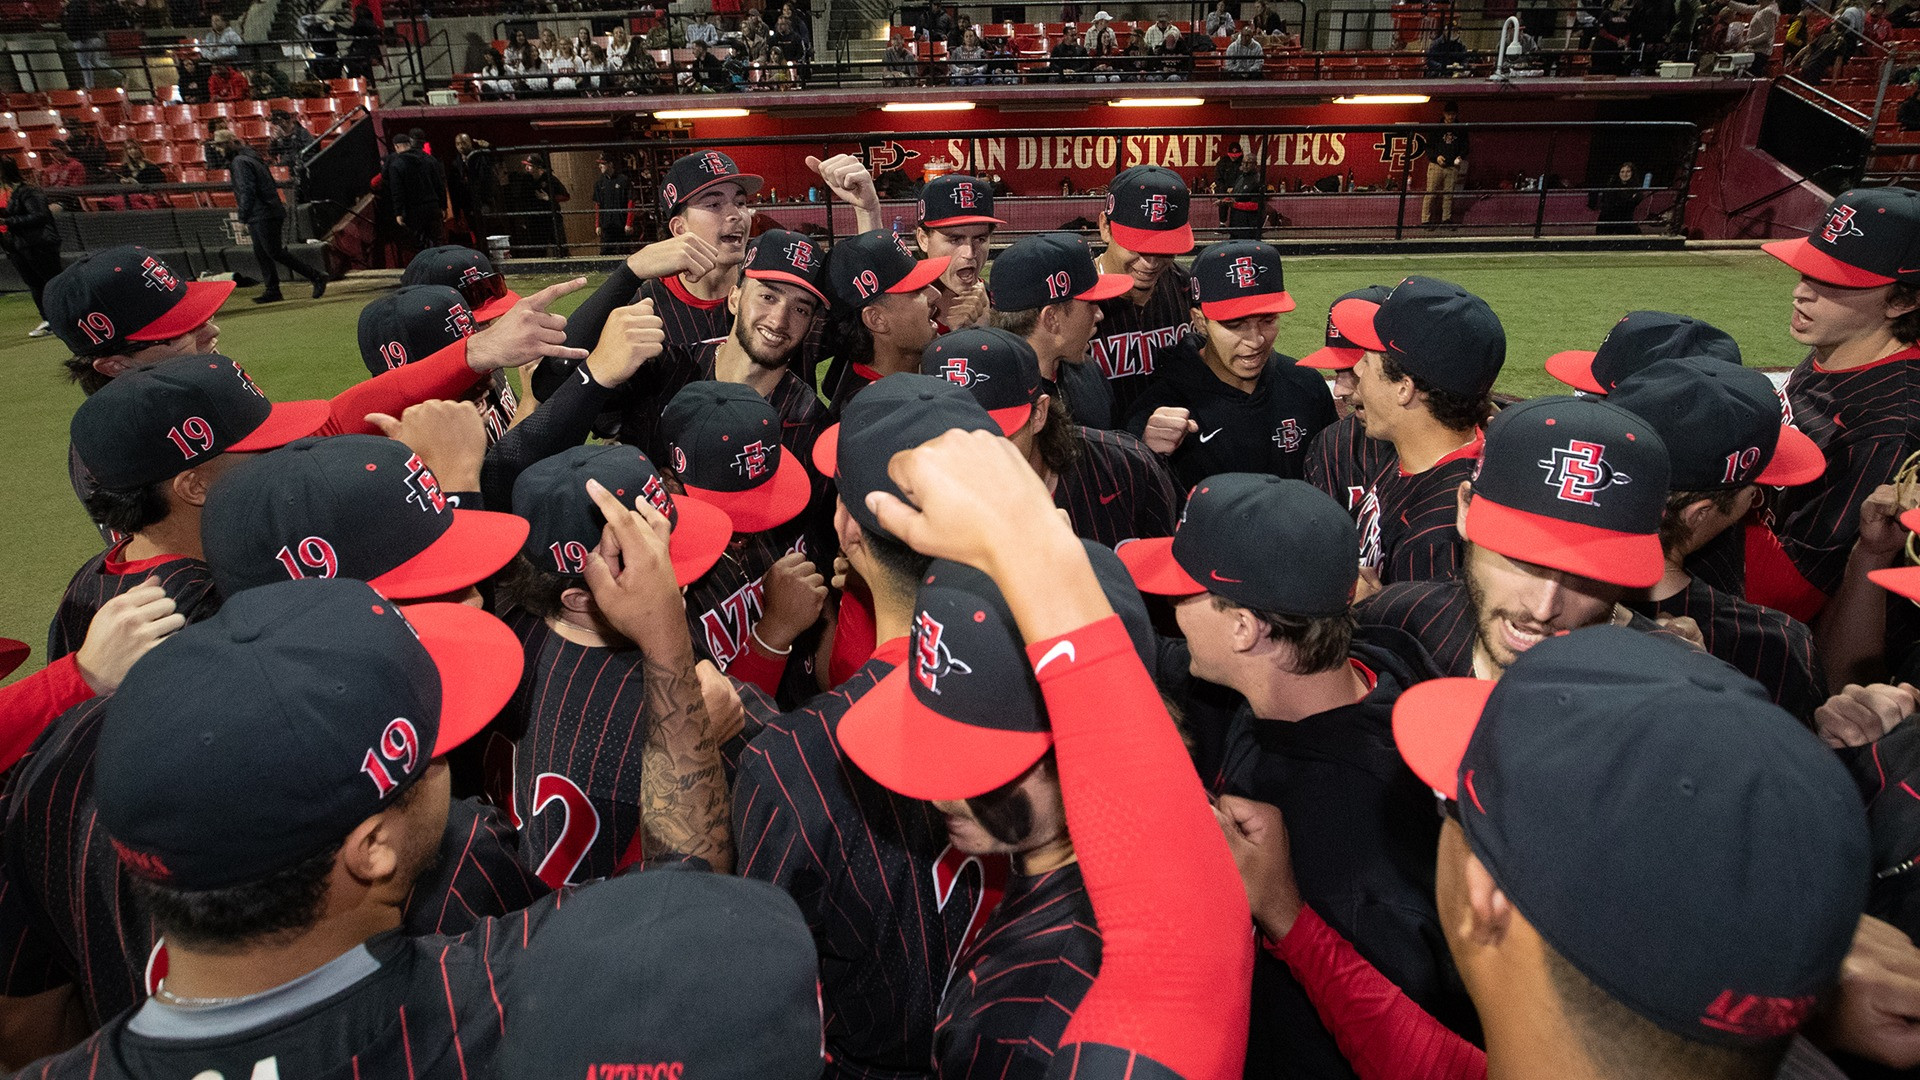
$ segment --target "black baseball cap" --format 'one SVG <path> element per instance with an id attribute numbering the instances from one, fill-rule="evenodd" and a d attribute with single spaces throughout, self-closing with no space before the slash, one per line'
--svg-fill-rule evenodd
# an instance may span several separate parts
<path id="1" fill-rule="evenodd" d="M 1139 539 L 1125 543 L 1118 552 L 1142 592 L 1172 596 L 1214 593 L 1237 604 L 1261 611 L 1308 617 L 1335 616 L 1349 610 L 1358 578 L 1358 532 L 1353 518 L 1330 495 L 1306 483 L 1269 474 L 1225 473 L 1207 478 L 1195 487 L 1172 537 Z"/>
<path id="2" fill-rule="evenodd" d="M 895 373 L 868 386 L 847 404 L 841 423 L 825 430 L 816 441 L 813 453 L 815 466 L 823 475 L 835 478 L 846 510 L 863 527 L 880 536 L 891 537 L 866 505 L 867 496 L 875 491 L 905 497 L 887 474 L 893 455 L 921 445 L 951 430 L 1001 432 L 1001 428 L 969 392 L 943 379 L 911 373 Z"/>
<path id="3" fill-rule="evenodd" d="M 403 273 L 401 285 L 441 285 L 453 288 L 461 293 L 476 324 L 482 324 L 504 315 L 521 297 L 508 288 L 505 278 L 495 268 L 486 254 L 457 244 L 428 249 L 415 256 Z"/>
<path id="4" fill-rule="evenodd" d="M 1859 793 L 1832 753 L 1752 681 L 1710 655 L 1624 627 L 1600 625 L 1548 639 L 1519 656 L 1498 681 L 1442 678 L 1412 686 L 1395 704 L 1392 726 L 1401 754 L 1417 776 L 1457 805 L 1467 846 L 1546 943 L 1607 995 L 1668 1032 L 1699 1043 L 1744 1047 L 1776 1041 L 1799 1027 L 1840 973 L 1866 900 L 1871 867 L 1867 824 Z"/>
<path id="5" fill-rule="evenodd" d="M 1617 384 L 1655 361 L 1683 357 L 1706 357 L 1737 365 L 1743 363 L 1740 349 L 1731 336 L 1703 321 L 1686 316 L 1654 311 L 1633 311 L 1619 319 L 1595 351 L 1570 350 L 1554 354 L 1544 363 L 1548 374 L 1563 383 L 1586 392 L 1607 395 Z"/>
<path id="6" fill-rule="evenodd" d="M 836 243 L 827 257 L 827 275 L 833 305 L 856 311 L 884 294 L 911 294 L 927 287 L 945 271 L 951 260 L 948 255 L 920 260 L 908 251 L 903 240 L 888 229 L 875 229 Z"/>
<path id="7" fill-rule="evenodd" d="M 228 597 L 215 616 L 181 630 L 135 663 L 106 705 L 94 767 L 93 791 L 102 825 L 129 871 L 181 891 L 203 891 L 254 882 L 338 844 L 357 824 L 393 803 L 438 758 L 481 731 L 514 694 L 524 665 L 520 643 L 500 619 L 462 604 L 430 603 L 402 610 L 361 581 L 303 580 L 277 583 Z"/>
<path id="8" fill-rule="evenodd" d="M 1228 321 L 1259 314 L 1282 313 L 1294 310 L 1295 302 L 1285 288 L 1280 253 L 1265 242 L 1240 240 L 1210 245 L 1195 257 L 1190 267 L 1194 305 L 1210 320 Z"/>
<path id="9" fill-rule="evenodd" d="M 330 404 L 321 400 L 272 404 L 235 360 L 216 354 L 203 354 L 172 359 L 120 375 L 82 402 L 69 425 L 72 446 L 100 488 L 126 492 L 168 479 L 224 453 L 269 450 L 315 433 L 330 420 Z"/>
<path id="10" fill-rule="evenodd" d="M 826 270 L 827 258 L 818 245 L 803 234 L 774 228 L 753 239 L 748 248 L 744 273 L 749 278 L 778 281 L 803 288 L 824 303 L 828 302 L 820 282 Z"/>
<path id="11" fill-rule="evenodd" d="M 623 875 L 578 891 L 541 923 L 504 990 L 506 1025 L 495 1060 L 499 1080 L 544 1080 L 560 1076 L 684 1076 L 689 1080 L 815 1080 L 822 1069 L 822 1025 L 816 949 L 802 913 L 784 888 L 751 879 L 678 868 Z"/>
<path id="12" fill-rule="evenodd" d="M 607 522 L 585 487 L 588 480 L 597 480 L 624 504 L 637 506 L 640 498 L 650 502 L 671 524 L 669 551 L 677 583 L 684 587 L 700 578 L 721 558 L 734 530 L 725 512 L 694 497 L 672 495 L 650 460 L 636 448 L 619 444 L 578 446 L 538 462 L 523 472 L 513 487 L 513 512 L 529 521 L 530 530 L 521 552 L 538 569 L 564 577 L 582 576 L 587 555 L 598 547 Z"/>
<path id="13" fill-rule="evenodd" d="M 1026 340 L 1006 330 L 989 327 L 974 327 L 951 332 L 933 340 L 922 353 L 921 374 L 944 379 L 967 390 L 1009 437 L 1027 425 L 1041 392 L 1041 377 L 1036 354 Z"/>
<path id="14" fill-rule="evenodd" d="M 1869 571 L 1869 579 L 1884 588 L 1908 599 L 1920 602 L 1920 566 L 1897 566 L 1891 568 Z M 1900 524 L 1911 532 L 1920 533 L 1920 510 L 1908 510 L 1900 516 Z"/>
<path id="15" fill-rule="evenodd" d="M 475 318 L 458 290 L 444 285 L 410 285 L 368 303 L 359 315 L 358 342 L 363 363 L 375 375 L 424 359 L 473 334 Z"/>
<path id="16" fill-rule="evenodd" d="M 209 494 L 201 521 L 202 547 L 222 596 L 292 578 L 344 578 L 367 582 L 388 599 L 407 600 L 441 596 L 471 587 L 503 568 L 520 549 L 528 534 L 528 522 L 511 514 L 450 508 L 435 476 L 407 445 L 389 438 L 364 434 L 305 439 L 241 464 L 219 480 Z"/>
<path id="17" fill-rule="evenodd" d="M 717 150 L 695 151 L 676 160 L 668 169 L 660 191 L 660 200 L 665 214 L 671 217 L 699 193 L 720 183 L 735 183 L 749 197 L 760 191 L 763 185 L 763 178 L 757 175 L 740 173 L 732 157 Z"/>
<path id="18" fill-rule="evenodd" d="M 1008 223 L 994 216 L 994 197 L 991 185 L 985 181 L 968 175 L 948 174 L 936 178 L 923 186 L 918 205 L 918 224 L 929 228 L 979 224 L 1004 225 Z"/>
<path id="19" fill-rule="evenodd" d="M 67 268 L 48 282 L 43 295 L 46 317 L 54 334 L 78 356 L 107 356 L 139 349 L 152 343 L 177 338 L 207 323 L 236 287 L 233 281 L 200 282 L 183 278 L 160 257 L 138 245 L 125 245 L 104 250 Z"/>
<path id="20" fill-rule="evenodd" d="M 1764 373 L 1705 357 L 1659 360 L 1614 387 L 1607 400 L 1646 421 L 1658 434 L 1669 453 L 1671 490 L 1689 492 L 1728 489 L 1747 485 L 1792 486 L 1813 482 L 1825 473 L 1826 461 L 1820 449 L 1808 436 L 1781 421 L 1780 401 L 1771 381 Z"/>
<path id="21" fill-rule="evenodd" d="M 774 409 L 749 386 L 715 381 L 695 381 L 674 395 L 662 414 L 662 434 L 670 448 L 673 469 L 687 494 L 724 511 L 737 532 L 758 533 L 789 522 L 808 506 L 812 484 L 805 465 L 781 443 L 782 421 Z"/>
<path id="22" fill-rule="evenodd" d="M 1896 187 L 1849 190 L 1841 194 L 1828 207 L 1820 223 L 1805 237 L 1767 243 L 1762 248 L 1800 273 L 1823 282 L 1854 288 L 1881 286 L 1897 282 L 1920 283 L 1920 192 Z"/>
<path id="23" fill-rule="evenodd" d="M 1343 336 L 1365 349 L 1392 356 L 1403 370 L 1436 387 L 1464 397 L 1476 398 L 1489 393 L 1504 363 L 1507 339 L 1500 321 L 1484 301 L 1455 284 L 1414 275 L 1402 280 L 1385 300 L 1377 304 L 1354 298 L 1335 303 L 1330 316 Z"/>
<path id="24" fill-rule="evenodd" d="M 1370 285 L 1338 296 L 1330 308 L 1325 335 L 1325 345 L 1298 361 L 1298 366 L 1329 370 L 1350 370 L 1359 360 L 1366 350 L 1364 346 L 1350 340 L 1338 329 L 1331 310 L 1346 301 L 1357 301 L 1377 307 L 1391 294 L 1392 288 L 1384 286 Z"/>
<path id="25" fill-rule="evenodd" d="M 964 799 L 984 794 L 1019 778 L 1053 747 L 1050 724 L 1025 643 L 1001 592 L 984 572 L 957 562 L 938 560 L 931 565 L 917 593 L 906 659 L 851 706 L 835 732 L 850 761 L 888 789 L 915 799 Z M 1082 540 L 1097 579 L 1151 672 L 1156 642 L 1143 601 L 1116 555 L 1100 544 Z"/>
<path id="26" fill-rule="evenodd" d="M 1464 525 L 1468 541 L 1517 560 L 1629 588 L 1648 588 L 1663 576 L 1665 564 L 1659 533 L 1669 489 L 1668 450 L 1649 424 L 1626 410 L 1597 399 L 1549 395 L 1503 408 L 1488 425 Z"/>
<path id="27" fill-rule="evenodd" d="M 1190 190 L 1177 173 L 1161 166 L 1141 165 L 1122 171 L 1110 183 L 1105 209 L 1111 238 L 1128 251 L 1149 254 L 1184 255 L 1194 248 L 1193 232 L 1189 222 Z"/>
<path id="28" fill-rule="evenodd" d="M 997 256 L 987 285 L 993 309 L 999 311 L 1025 311 L 1075 299 L 1096 302 L 1123 295 L 1132 289 L 1131 276 L 1101 273 L 1084 241 L 1072 233 L 1055 232 L 1031 235 L 1018 240 Z"/>

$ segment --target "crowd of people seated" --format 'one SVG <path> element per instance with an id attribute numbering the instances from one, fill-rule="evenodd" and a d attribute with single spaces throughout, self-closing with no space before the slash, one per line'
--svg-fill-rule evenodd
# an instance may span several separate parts
<path id="1" fill-rule="evenodd" d="M 602 37 L 583 25 L 566 39 L 549 25 L 530 38 L 526 30 L 516 30 L 511 39 L 490 50 L 479 71 L 473 73 L 474 84 L 483 100 L 560 95 L 616 95 L 678 92 L 696 93 L 797 88 L 805 85 L 813 52 L 811 26 L 804 11 L 787 2 L 774 15 L 771 27 L 758 10 L 723 19 L 702 11 L 683 22 L 655 16 L 640 37 L 623 24 Z"/>

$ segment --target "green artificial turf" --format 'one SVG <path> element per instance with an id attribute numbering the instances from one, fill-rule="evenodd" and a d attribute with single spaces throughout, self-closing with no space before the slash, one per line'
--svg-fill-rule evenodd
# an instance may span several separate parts
<path id="1" fill-rule="evenodd" d="M 1499 389 L 1522 397 L 1558 389 L 1539 367 L 1547 355 L 1566 348 L 1593 348 L 1622 313 L 1639 307 L 1694 314 L 1734 334 L 1752 365 L 1789 366 L 1803 354 L 1784 330 L 1793 275 L 1758 251 L 1639 254 L 1408 256 L 1293 258 L 1287 263 L 1287 285 L 1299 308 L 1283 321 L 1278 348 L 1297 357 L 1321 345 L 1327 306 L 1340 293 L 1371 283 L 1391 285 L 1405 274 L 1419 273 L 1455 281 L 1484 297 L 1501 317 L 1509 335 L 1508 361 Z M 73 570 L 98 551 L 100 541 L 71 492 L 66 471 L 67 425 L 82 396 L 64 377 L 65 351 L 55 338 L 29 339 L 24 335 L 38 321 L 27 296 L 0 296 L 0 356 L 11 398 L 7 421 L 0 429 L 0 459 L 10 463 L 4 514 L 0 514 L 0 635 L 33 643 L 37 655 L 23 670 L 37 669 L 48 621 Z M 394 284 L 390 278 L 337 282 L 321 302 L 296 299 L 262 308 L 249 303 L 253 290 L 239 291 L 219 315 L 221 350 L 243 362 L 268 394 L 278 400 L 331 396 L 366 375 L 354 340 L 359 307 Z M 559 278 L 515 279 L 523 294 Z M 583 290 L 555 306 L 569 312 L 587 295 Z"/>

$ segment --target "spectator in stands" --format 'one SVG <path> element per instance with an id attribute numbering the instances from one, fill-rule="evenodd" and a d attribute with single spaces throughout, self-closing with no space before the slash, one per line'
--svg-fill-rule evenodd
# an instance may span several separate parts
<path id="1" fill-rule="evenodd" d="M 313 134 L 301 125 L 298 118 L 284 110 L 272 110 L 269 122 L 272 134 L 268 147 L 267 156 L 271 162 L 297 170 L 303 163 L 304 152 L 315 142 Z"/>
<path id="2" fill-rule="evenodd" d="M 658 62 L 649 49 L 636 47 L 630 50 L 616 80 L 617 86 L 626 93 L 655 93 L 661 89 L 661 74 Z"/>
<path id="3" fill-rule="evenodd" d="M 812 49 L 811 25 L 804 8 L 791 2 L 781 4 L 780 16 L 789 20 L 795 30 L 807 44 L 806 54 L 811 55 Z"/>
<path id="4" fill-rule="evenodd" d="M 691 47 L 692 51 L 688 72 L 682 73 L 682 77 L 690 83 L 692 89 L 704 92 L 715 92 L 732 90 L 733 86 L 718 58 L 712 55 L 705 41 L 694 41 Z"/>
<path id="5" fill-rule="evenodd" d="M 66 139 L 68 155 L 80 163 L 84 171 L 85 183 L 94 184 L 109 182 L 108 167 L 109 153 L 106 147 L 94 133 L 90 125 L 77 125 Z"/>
<path id="6" fill-rule="evenodd" d="M 1171 31 L 1177 35 L 1178 31 L 1172 26 L 1169 13 L 1162 11 L 1157 16 L 1154 22 L 1139 37 L 1147 50 L 1157 53 L 1162 49 L 1167 33 Z"/>
<path id="7" fill-rule="evenodd" d="M 1121 48 L 1109 67 L 1122 81 L 1139 81 L 1145 77 L 1148 64 L 1148 53 L 1140 34 L 1131 32 L 1126 45 Z"/>
<path id="8" fill-rule="evenodd" d="M 88 182 L 84 165 L 68 153 L 67 141 L 57 139 L 50 144 L 44 153 L 40 174 L 41 186 L 46 188 L 77 187 Z"/>
<path id="9" fill-rule="evenodd" d="M 1778 0 L 1763 0 L 1756 4 L 1741 3 L 1737 0 L 1729 0 L 1725 8 L 1736 17 L 1747 19 L 1745 32 L 1733 51 L 1747 51 L 1755 54 L 1751 73 L 1755 76 L 1763 75 L 1769 62 L 1781 15 Z"/>
<path id="10" fill-rule="evenodd" d="M 353 20 L 347 32 L 348 43 L 342 69 L 348 77 L 371 79 L 374 66 L 380 55 L 380 34 L 369 7 L 362 3 L 354 9 Z"/>
<path id="11" fill-rule="evenodd" d="M 147 159 L 144 151 L 140 144 L 130 141 L 125 145 L 122 165 L 123 171 L 122 182 L 127 184 L 150 185 L 167 183 L 168 179 L 159 165 Z"/>
<path id="12" fill-rule="evenodd" d="M 888 85 L 905 85 L 915 80 L 917 62 L 904 34 L 896 34 L 890 42 L 883 59 L 883 81 Z"/>
<path id="13" fill-rule="evenodd" d="M 987 39 L 989 83 L 996 84 L 1016 84 L 1020 83 L 1019 70 L 1019 58 L 1011 40 L 1005 37 L 996 37 Z"/>
<path id="14" fill-rule="evenodd" d="M 219 14 L 211 16 L 209 33 L 200 43 L 200 55 L 211 63 L 233 63 L 238 61 L 243 40 L 238 30 L 228 25 L 226 18 Z"/>
<path id="15" fill-rule="evenodd" d="M 710 15 L 704 11 L 696 11 L 693 17 L 693 22 L 685 28 L 685 40 L 688 47 L 692 47 L 697 43 L 704 43 L 709 46 L 717 44 L 719 40 L 718 28 L 710 21 Z"/>
<path id="16" fill-rule="evenodd" d="M 445 241 L 445 221 L 447 214 L 447 187 L 444 170 L 438 161 L 422 152 L 413 133 L 403 132 L 392 137 L 392 149 L 381 170 L 381 189 L 398 226 L 403 230 L 413 253 L 444 245 Z"/>
<path id="17" fill-rule="evenodd" d="M 253 97 L 262 100 L 292 97 L 292 84 L 278 66 L 262 58 L 256 63 L 248 74 L 248 79 Z"/>
<path id="18" fill-rule="evenodd" d="M 633 197 L 633 185 L 619 161 L 610 154 L 603 152 L 598 159 L 597 167 L 599 173 L 592 195 L 596 211 L 596 230 L 602 255 L 630 255 L 626 226 Z"/>
<path id="19" fill-rule="evenodd" d="M 1889 41 L 1893 27 L 1889 18 L 1887 0 L 1873 0 L 1867 10 L 1865 21 L 1865 35 L 1868 41 L 1883 45 Z"/>
<path id="20" fill-rule="evenodd" d="M 810 43 L 801 28 L 786 15 L 782 15 L 776 21 L 775 28 L 770 39 L 770 46 L 778 48 L 788 57 L 797 61 L 805 60 L 810 55 Z"/>
<path id="21" fill-rule="evenodd" d="M 1073 22 L 1066 22 L 1061 40 L 1052 50 L 1047 69 L 1052 78 L 1061 81 L 1084 81 L 1092 66 L 1091 61 Z"/>
<path id="22" fill-rule="evenodd" d="M 741 20 L 737 34 L 738 39 L 750 50 L 771 44 L 771 32 L 758 11 L 751 11 Z"/>
<path id="23" fill-rule="evenodd" d="M 124 26 L 124 20 L 114 20 L 113 14 L 118 8 L 111 8 L 102 0 L 67 0 L 61 14 L 61 27 L 73 44 L 83 83 L 88 88 L 95 86 L 95 70 L 108 66 L 105 54 L 105 31 L 116 21 Z"/>
<path id="24" fill-rule="evenodd" d="M 1454 76 L 1465 72 L 1469 67 L 1471 55 L 1465 44 L 1456 36 L 1451 27 L 1446 27 L 1439 32 L 1426 51 L 1424 57 L 1425 74 L 1430 78 L 1441 78 Z"/>
<path id="25" fill-rule="evenodd" d="M 551 257 L 565 257 L 567 252 L 565 228 L 561 205 L 570 200 L 570 192 L 562 181 L 549 170 L 545 155 L 533 154 L 524 160 L 527 175 L 531 182 L 530 195 L 534 205 L 541 212 L 528 219 L 530 233 L 535 241 L 535 247 Z"/>
<path id="26" fill-rule="evenodd" d="M 591 29 L 583 25 L 576 28 L 576 32 L 570 43 L 573 52 L 576 58 L 584 59 L 587 54 L 589 47 L 595 43 Z"/>
<path id="27" fill-rule="evenodd" d="M 960 45 L 950 50 L 948 68 L 950 81 L 956 85 L 981 85 L 985 83 L 987 74 L 986 51 L 976 30 L 969 25 Z"/>
<path id="28" fill-rule="evenodd" d="M 1097 59 L 1118 53 L 1117 37 L 1111 26 L 1112 15 L 1102 9 L 1094 14 L 1092 26 L 1085 32 L 1082 42 L 1087 54 Z"/>
<path id="29" fill-rule="evenodd" d="M 1206 16 L 1205 29 L 1207 36 L 1217 38 L 1230 37 L 1234 34 L 1236 22 L 1233 15 L 1228 9 L 1226 0 L 1217 0 L 1214 9 Z"/>
<path id="30" fill-rule="evenodd" d="M 516 53 L 510 53 L 506 59 L 509 75 L 521 93 L 534 94 L 544 92 L 548 87 L 548 81 L 544 78 L 533 78 L 531 74 L 543 70 L 536 45 L 528 44 Z"/>
<path id="31" fill-rule="evenodd" d="M 958 48 L 963 43 L 966 32 L 975 28 L 972 18 L 965 13 L 958 15 L 954 26 L 944 40 L 950 49 Z"/>
<path id="32" fill-rule="evenodd" d="M 177 83 L 176 89 L 180 101 L 187 104 L 203 104 L 210 100 L 208 92 L 208 71 L 195 54 L 187 51 L 176 55 Z"/>
<path id="33" fill-rule="evenodd" d="M 209 170 L 223 170 L 228 168 L 229 159 L 227 145 L 214 137 L 228 128 L 228 121 L 223 117 L 214 117 L 208 121 L 209 138 L 204 148 L 203 157 L 205 165 Z"/>
<path id="34" fill-rule="evenodd" d="M 569 41 L 560 41 L 553 59 L 546 63 L 547 69 L 552 73 L 551 88 L 555 93 L 571 93 L 580 88 L 580 80 L 576 77 L 581 69 L 579 58 L 575 55 L 573 42 Z"/>
<path id="35" fill-rule="evenodd" d="M 1258 79 L 1262 73 L 1264 61 L 1264 48 L 1256 36 L 1257 26 L 1250 19 L 1226 48 L 1223 70 L 1226 77 L 1237 79 Z"/>
<path id="36" fill-rule="evenodd" d="M 617 70 L 626 66 L 627 57 L 633 46 L 631 37 L 625 25 L 620 25 L 615 27 L 611 34 L 606 49 L 606 65 L 609 70 Z"/>
<path id="37" fill-rule="evenodd" d="M 1867 37 L 1867 15 L 1862 0 L 1846 0 L 1845 5 L 1835 17 L 1834 22 L 1844 30 L 1838 46 L 1837 63 L 1843 65 L 1852 58 L 1861 43 Z"/>
<path id="38" fill-rule="evenodd" d="M 209 77 L 208 88 L 211 100 L 219 102 L 231 102 L 249 100 L 251 93 L 251 86 L 244 73 L 232 65 L 223 63 L 216 66 L 213 74 Z"/>
<path id="39" fill-rule="evenodd" d="M 282 236 L 285 220 L 285 209 L 270 169 L 233 130 L 224 129 L 213 137 L 222 144 L 230 159 L 231 180 L 236 200 L 238 218 L 247 225 L 255 258 L 264 281 L 264 291 L 253 299 L 257 305 L 283 300 L 277 266 L 286 266 L 294 275 L 311 282 L 313 299 L 324 296 L 328 279 L 298 261 L 286 250 Z"/>
<path id="40" fill-rule="evenodd" d="M 37 311 L 41 309 L 44 286 L 61 271 L 60 238 L 51 207 L 43 191 L 26 180 L 16 162 L 10 158 L 0 158 L 0 187 L 6 191 L 5 230 L 0 236 L 9 258 L 28 287 Z M 37 338 L 50 335 L 50 327 L 42 311 L 42 319 L 28 336 Z"/>
<path id="41" fill-rule="evenodd" d="M 1632 161 L 1622 163 L 1603 188 L 1589 192 L 1588 207 L 1597 211 L 1596 235 L 1635 235 L 1639 232 L 1633 212 L 1647 195 Z"/>
<path id="42" fill-rule="evenodd" d="M 1270 9 L 1265 0 L 1257 0 L 1254 10 L 1247 19 L 1261 34 L 1268 34 L 1284 32 L 1286 28 L 1285 20 L 1276 12 Z"/>

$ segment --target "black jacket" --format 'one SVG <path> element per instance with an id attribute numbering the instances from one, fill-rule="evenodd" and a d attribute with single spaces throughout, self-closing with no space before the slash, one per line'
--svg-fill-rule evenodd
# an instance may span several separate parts
<path id="1" fill-rule="evenodd" d="M 44 192 L 35 185 L 23 183 L 13 189 L 6 207 L 6 241 L 10 250 L 24 250 L 34 248 L 50 248 L 57 250 L 61 243 L 57 227 Z"/>
<path id="2" fill-rule="evenodd" d="M 623 220 L 632 201 L 633 186 L 631 181 L 623 172 L 614 172 L 597 178 L 591 198 L 605 221 L 609 216 Z"/>
<path id="3" fill-rule="evenodd" d="M 416 217 L 436 217 L 443 213 L 447 202 L 446 182 L 443 168 L 438 162 L 416 149 L 389 155 L 383 170 L 382 188 L 397 216 L 410 219 Z"/>
<path id="4" fill-rule="evenodd" d="M 1303 479 L 1309 446 L 1314 436 L 1337 420 L 1335 404 L 1320 373 L 1298 366 L 1294 359 L 1274 352 L 1250 394 L 1226 383 L 1209 368 L 1201 354 L 1201 338 L 1189 332 L 1176 347 L 1157 353 L 1155 369 L 1126 422 L 1126 430 L 1142 436 L 1148 419 L 1158 407 L 1185 407 L 1200 430 L 1189 433 L 1168 460 L 1183 492 L 1207 477 L 1225 472 L 1262 472 L 1285 478 Z"/>
<path id="5" fill-rule="evenodd" d="M 233 156 L 229 164 L 233 189 L 236 197 L 238 215 L 241 221 L 254 222 L 284 216 L 285 210 L 269 168 L 249 147 L 241 147 Z"/>

